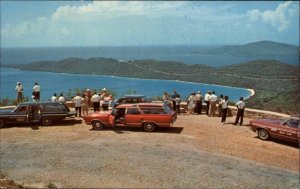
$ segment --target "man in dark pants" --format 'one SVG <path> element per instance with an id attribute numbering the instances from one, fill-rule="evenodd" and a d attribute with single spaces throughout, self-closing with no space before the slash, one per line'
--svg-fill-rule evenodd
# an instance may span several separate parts
<path id="1" fill-rule="evenodd" d="M 234 125 L 238 125 L 237 124 L 239 121 L 240 118 L 240 125 L 244 124 L 243 123 L 243 119 L 245 107 L 245 103 L 243 101 L 243 97 L 241 97 L 239 103 L 238 101 L 236 105 L 237 107 L 237 114 L 236 119 Z"/>
<path id="2" fill-rule="evenodd" d="M 209 90 L 205 95 L 204 100 L 206 104 L 206 115 L 209 115 L 209 110 L 210 106 L 209 108 L 210 104 L 209 101 L 211 94 L 211 93 Z"/>

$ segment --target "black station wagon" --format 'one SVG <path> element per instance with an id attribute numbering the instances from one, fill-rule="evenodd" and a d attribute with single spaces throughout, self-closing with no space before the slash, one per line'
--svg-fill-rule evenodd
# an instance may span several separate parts
<path id="1" fill-rule="evenodd" d="M 26 103 L 21 103 L 17 106 L 13 108 L 5 109 L 0 109 L 0 128 L 8 124 L 13 123 L 18 123 L 22 124 L 29 123 L 41 123 L 46 126 L 51 125 L 53 121 L 58 121 L 62 120 L 67 117 L 70 117 L 75 116 L 75 112 L 70 110 L 64 103 L 58 102 L 24 102 Z"/>

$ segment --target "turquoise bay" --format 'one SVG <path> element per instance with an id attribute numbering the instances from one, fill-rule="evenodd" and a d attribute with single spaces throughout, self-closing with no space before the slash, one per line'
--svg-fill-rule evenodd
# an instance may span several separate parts
<path id="1" fill-rule="evenodd" d="M 154 97 L 161 96 L 165 92 L 171 93 L 174 89 L 181 95 L 183 100 L 185 100 L 191 92 L 200 90 L 204 95 L 209 90 L 214 90 L 218 96 L 221 94 L 229 96 L 230 100 L 236 102 L 241 97 L 248 98 L 252 93 L 248 89 L 223 86 L 189 82 L 169 80 L 145 79 L 141 79 L 120 77 L 97 75 L 85 75 L 73 74 L 53 73 L 47 72 L 25 71 L 14 69 L 1 67 L 1 78 L 0 85 L 1 93 L 0 100 L 7 97 L 11 98 L 15 98 L 16 94 L 15 90 L 16 82 L 20 81 L 23 85 L 24 89 L 24 96 L 31 97 L 32 88 L 34 83 L 37 82 L 41 85 L 41 100 L 47 100 L 55 93 L 61 93 L 59 92 L 67 93 L 68 89 L 86 88 L 97 89 L 106 88 L 113 91 L 117 94 L 116 98 L 128 93 L 130 91 L 134 91 L 138 94 L 143 94 L 149 97 Z"/>

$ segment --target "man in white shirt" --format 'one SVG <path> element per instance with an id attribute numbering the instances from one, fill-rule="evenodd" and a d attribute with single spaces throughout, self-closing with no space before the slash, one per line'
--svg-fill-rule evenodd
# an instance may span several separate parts
<path id="1" fill-rule="evenodd" d="M 211 94 L 211 93 L 209 90 L 205 95 L 204 100 L 206 104 L 206 115 L 209 115 L 209 110 L 210 106 L 209 108 L 210 104 L 209 101 Z"/>
<path id="2" fill-rule="evenodd" d="M 209 116 L 213 116 L 215 115 L 217 100 L 218 102 L 218 97 L 216 96 L 214 90 L 210 96 L 209 101 L 210 107 L 209 112 Z"/>
<path id="3" fill-rule="evenodd" d="M 20 82 L 17 82 L 17 84 L 15 88 L 15 89 L 17 93 L 17 102 L 18 104 L 22 102 L 23 98 L 23 87 Z"/>
<path id="4" fill-rule="evenodd" d="M 40 87 L 37 82 L 36 82 L 34 86 L 33 87 L 33 95 L 34 95 L 36 100 L 39 101 L 40 99 Z"/>
<path id="5" fill-rule="evenodd" d="M 62 93 L 61 93 L 59 97 L 58 98 L 58 102 L 63 102 L 64 104 L 66 100 Z"/>
<path id="6" fill-rule="evenodd" d="M 54 102 L 58 100 L 57 98 L 57 94 L 55 92 L 54 94 L 51 98 L 51 101 Z"/>
<path id="7" fill-rule="evenodd" d="M 100 111 L 100 96 L 95 92 L 93 96 L 91 98 L 92 104 L 93 102 L 94 112 L 99 111 Z"/>
<path id="8" fill-rule="evenodd" d="M 81 95 L 78 93 L 77 96 L 74 97 L 73 100 L 75 108 L 77 118 L 78 116 L 81 117 L 81 106 L 83 98 L 79 96 Z"/>
<path id="9" fill-rule="evenodd" d="M 235 122 L 234 126 L 235 124 L 236 126 L 239 121 L 240 118 L 240 125 L 244 124 L 243 123 L 243 119 L 245 107 L 245 104 L 243 100 L 243 96 L 242 98 L 241 96 L 240 101 L 238 101 L 236 105 L 237 107 L 237 114 Z"/>

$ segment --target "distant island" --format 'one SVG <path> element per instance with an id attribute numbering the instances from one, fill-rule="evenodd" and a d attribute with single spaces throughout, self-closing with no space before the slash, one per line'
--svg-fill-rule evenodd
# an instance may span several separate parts
<path id="1" fill-rule="evenodd" d="M 1 65 L 7 67 L 30 71 L 41 71 L 76 74 L 101 75 L 106 75 L 137 78 L 152 79 L 158 79 L 177 80 L 220 85 L 253 89 L 256 91 L 255 96 L 247 100 L 248 107 L 288 113 L 294 113 L 299 112 L 299 105 L 298 100 L 300 96 L 299 89 L 299 66 L 290 65 L 274 60 L 260 60 L 218 68 L 201 65 L 190 65 L 179 62 L 162 61 L 152 60 L 141 60 L 129 61 L 104 58 L 98 58 L 94 57 L 88 59 L 70 58 L 59 61 L 48 61 L 36 62 L 28 64 Z"/>
<path id="2" fill-rule="evenodd" d="M 257 41 L 259 42 L 255 42 L 242 45 L 229 45 L 218 48 L 206 49 L 194 53 L 196 53 L 217 55 L 221 54 L 224 54 L 236 56 L 248 56 L 265 57 L 280 56 L 299 57 L 299 47 L 297 46 L 281 43 L 270 41 Z"/>

